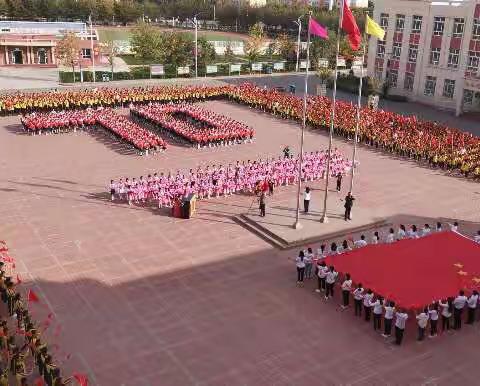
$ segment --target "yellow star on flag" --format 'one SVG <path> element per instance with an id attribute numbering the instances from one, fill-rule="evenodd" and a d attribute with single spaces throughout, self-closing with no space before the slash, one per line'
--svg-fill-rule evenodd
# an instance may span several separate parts
<path id="1" fill-rule="evenodd" d="M 456 266 L 455 267 L 459 268 L 463 268 L 463 264 L 460 263 L 456 263 L 452 265 Z"/>
<path id="2" fill-rule="evenodd" d="M 461 270 L 457 272 L 459 275 L 466 276 L 467 274 L 467 272 Z"/>
<path id="3" fill-rule="evenodd" d="M 473 281 L 477 284 L 479 284 L 480 282 L 480 278 L 479 277 L 475 277 L 471 279 L 473 280 L 471 281 Z"/>

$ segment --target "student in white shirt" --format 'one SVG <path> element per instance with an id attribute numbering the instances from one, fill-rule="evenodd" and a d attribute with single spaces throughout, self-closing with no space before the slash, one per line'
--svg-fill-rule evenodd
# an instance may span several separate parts
<path id="1" fill-rule="evenodd" d="M 425 332 L 429 318 L 428 314 L 428 310 L 426 307 L 421 313 L 416 316 L 417 321 L 418 325 L 418 336 L 417 340 L 419 341 L 423 341 L 425 337 Z"/>
<path id="2" fill-rule="evenodd" d="M 475 289 L 472 293 L 472 295 L 468 298 L 467 302 L 468 306 L 467 323 L 468 324 L 472 324 L 475 322 L 475 318 L 476 310 L 479 298 L 478 292 Z"/>
<path id="3" fill-rule="evenodd" d="M 312 248 L 308 247 L 307 252 L 306 251 L 304 260 L 305 262 L 305 277 L 306 279 L 310 279 L 312 277 L 313 257 L 314 257 L 313 253 Z"/>
<path id="4" fill-rule="evenodd" d="M 327 245 L 323 244 L 317 250 L 317 259 L 319 260 L 324 259 L 327 255 L 326 250 L 326 246 Z"/>
<path id="5" fill-rule="evenodd" d="M 373 293 L 371 289 L 368 289 L 366 294 L 363 297 L 363 302 L 365 317 L 365 321 L 369 322 L 371 318 L 371 308 L 370 303 L 373 298 Z"/>
<path id="6" fill-rule="evenodd" d="M 303 286 L 304 275 L 305 271 L 305 260 L 304 262 L 305 256 L 303 251 L 302 249 L 299 253 L 298 257 L 296 258 L 297 278 L 297 285 Z"/>
<path id="7" fill-rule="evenodd" d="M 318 266 L 318 270 L 317 274 L 318 278 L 318 289 L 316 289 L 316 292 L 324 292 L 326 288 L 326 275 L 328 271 L 328 267 L 326 265 L 325 261 L 321 261 L 320 265 Z"/>
<path id="8" fill-rule="evenodd" d="M 381 330 L 381 319 L 383 311 L 383 298 L 381 297 L 377 297 L 378 298 L 374 301 L 372 302 L 371 300 L 370 305 L 373 309 L 373 327 L 375 331 L 380 330 Z"/>
<path id="9" fill-rule="evenodd" d="M 367 241 L 365 240 L 365 236 L 362 234 L 359 240 L 357 240 L 354 242 L 354 246 L 355 248 L 359 248 L 363 247 L 367 245 Z"/>
<path id="10" fill-rule="evenodd" d="M 336 243 L 334 242 L 333 241 L 330 247 L 330 255 L 337 255 L 338 253 L 338 248 Z"/>
<path id="11" fill-rule="evenodd" d="M 444 229 L 442 229 L 442 224 L 439 222 L 437 222 L 436 227 L 436 232 L 440 232 Z"/>
<path id="12" fill-rule="evenodd" d="M 361 317 L 362 311 L 362 302 L 364 291 L 363 287 L 361 283 L 358 283 L 356 288 L 353 292 L 354 301 L 355 309 L 355 316 L 357 316 Z"/>
<path id="13" fill-rule="evenodd" d="M 379 243 L 379 235 L 378 231 L 375 231 L 372 237 L 372 242 L 370 243 L 374 244 L 374 245 Z"/>
<path id="14" fill-rule="evenodd" d="M 384 334 L 381 335 L 386 338 L 387 338 L 391 336 L 392 321 L 395 311 L 395 303 L 392 301 L 385 301 L 386 305 L 384 307 L 385 312 L 384 317 Z"/>
<path id="15" fill-rule="evenodd" d="M 410 239 L 414 239 L 418 238 L 418 233 L 416 225 L 412 225 L 409 231 L 408 232 L 408 236 Z"/>
<path id="16" fill-rule="evenodd" d="M 430 338 L 437 336 L 437 328 L 439 315 L 438 312 L 438 306 L 439 306 L 437 302 L 434 302 L 431 306 L 428 311 L 428 315 L 430 320 Z"/>
<path id="17" fill-rule="evenodd" d="M 476 243 L 480 243 L 480 230 L 478 232 L 477 230 L 477 234 L 474 236 L 474 240 Z"/>
<path id="18" fill-rule="evenodd" d="M 449 224 L 450 226 L 450 230 L 454 232 L 458 232 L 458 222 L 454 222 L 453 224 Z"/>
<path id="19" fill-rule="evenodd" d="M 454 299 L 453 303 L 454 309 L 454 329 L 457 330 L 461 329 L 462 323 L 462 313 L 468 299 L 467 298 L 464 294 L 464 290 L 461 290 L 458 296 Z"/>
<path id="20" fill-rule="evenodd" d="M 441 309 L 442 325 L 442 333 L 446 331 L 450 330 L 450 319 L 452 315 L 451 311 L 453 308 L 453 300 L 454 299 L 450 298 L 448 299 L 444 299 L 439 302 L 439 305 Z"/>
<path id="21" fill-rule="evenodd" d="M 335 271 L 334 266 L 330 266 L 326 276 L 326 291 L 325 298 L 327 301 L 331 295 L 332 299 L 334 295 L 334 287 L 338 274 L 339 273 Z"/>
<path id="22" fill-rule="evenodd" d="M 406 229 L 404 225 L 402 224 L 401 224 L 397 233 L 397 240 L 401 240 L 405 238 L 406 236 Z"/>
<path id="23" fill-rule="evenodd" d="M 307 213 L 309 212 L 309 208 L 311 197 L 310 187 L 306 187 L 304 194 L 304 212 Z"/>
<path id="24" fill-rule="evenodd" d="M 401 345 L 403 339 L 406 322 L 408 318 L 408 314 L 404 311 L 406 310 L 401 309 L 395 313 L 396 320 L 395 321 L 395 342 L 397 345 Z"/>
<path id="25" fill-rule="evenodd" d="M 343 240 L 341 247 L 341 252 L 344 253 L 350 251 L 351 251 L 351 249 L 348 244 L 348 241 L 347 240 Z"/>
<path id="26" fill-rule="evenodd" d="M 349 306 L 349 302 L 350 294 L 352 287 L 352 281 L 349 273 L 346 273 L 345 278 L 341 286 L 342 292 L 342 297 L 343 301 L 342 308 L 344 309 L 348 307 Z"/>
<path id="27" fill-rule="evenodd" d="M 422 230 L 421 235 L 423 237 L 428 235 L 432 232 L 431 231 L 429 224 L 425 224 Z"/>
<path id="28" fill-rule="evenodd" d="M 395 240 L 395 236 L 394 229 L 392 228 L 390 228 L 389 232 L 386 238 L 386 243 L 393 243 Z"/>

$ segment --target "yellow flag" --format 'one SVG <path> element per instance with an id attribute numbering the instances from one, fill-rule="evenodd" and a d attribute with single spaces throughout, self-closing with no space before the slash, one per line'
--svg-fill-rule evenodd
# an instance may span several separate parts
<path id="1" fill-rule="evenodd" d="M 381 40 L 383 40 L 385 35 L 385 31 L 372 19 L 367 15 L 366 16 L 366 33 L 370 35 L 374 36 Z"/>

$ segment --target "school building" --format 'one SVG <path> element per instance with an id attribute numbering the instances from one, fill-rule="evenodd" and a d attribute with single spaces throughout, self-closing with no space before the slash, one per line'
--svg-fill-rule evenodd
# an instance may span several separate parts
<path id="1" fill-rule="evenodd" d="M 376 0 L 373 18 L 387 31 L 383 41 L 371 37 L 369 44 L 368 69 L 369 75 L 383 80 L 388 86 L 389 93 L 407 96 L 410 100 L 454 111 L 458 115 L 464 112 L 480 112 L 480 0 L 433 1 L 429 0 Z"/>

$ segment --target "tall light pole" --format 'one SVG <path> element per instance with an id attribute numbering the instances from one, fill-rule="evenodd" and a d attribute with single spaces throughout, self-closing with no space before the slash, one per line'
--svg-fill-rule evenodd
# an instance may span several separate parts
<path id="1" fill-rule="evenodd" d="M 300 71 L 299 70 L 299 59 L 300 53 L 301 35 L 301 20 L 304 15 L 300 15 L 297 20 L 293 22 L 298 26 L 297 51 L 296 66 L 296 72 Z"/>
<path id="2" fill-rule="evenodd" d="M 195 33 L 195 78 L 199 77 L 198 76 L 198 28 L 197 15 L 195 15 L 193 21 L 194 19 Z"/>

